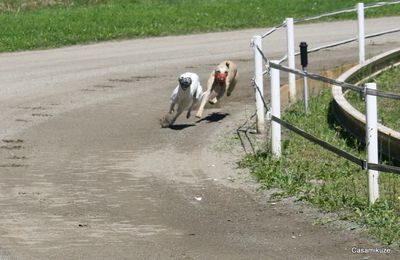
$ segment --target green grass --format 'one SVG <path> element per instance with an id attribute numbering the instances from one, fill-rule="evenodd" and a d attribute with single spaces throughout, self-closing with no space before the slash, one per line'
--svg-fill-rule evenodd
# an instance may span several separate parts
<path id="1" fill-rule="evenodd" d="M 287 137 L 283 142 L 283 156 L 278 160 L 272 157 L 269 143 L 256 155 L 248 156 L 240 162 L 240 166 L 249 168 L 254 176 L 267 188 L 278 188 L 282 190 L 277 196 L 293 196 L 317 206 L 324 211 L 339 213 L 340 218 L 357 222 L 360 227 L 364 228 L 384 244 L 400 245 L 400 176 L 388 173 L 380 173 L 380 200 L 371 207 L 368 201 L 368 192 L 367 173 L 358 166 L 314 144 L 291 132 L 287 132 Z M 310 115 L 305 117 L 303 112 L 304 108 L 301 102 L 292 107 L 284 113 L 283 118 L 289 122 L 322 139 L 361 158 L 365 158 L 365 152 L 362 145 L 344 131 L 333 119 L 330 108 L 331 94 L 330 90 L 325 90 L 320 97 L 310 98 Z"/>
<path id="2" fill-rule="evenodd" d="M 237 0 L 206 0 L 202 1 L 194 0 L 55 0 L 7 0 L 0 2 L 0 52 L 30 49 L 45 48 L 115 39 L 184 34 L 270 26 L 280 24 L 285 17 L 292 17 L 299 18 L 356 5 L 358 1 L 302 0 L 251 0 L 247 1 Z M 367 11 L 367 17 L 374 17 L 400 14 L 400 4 L 391 7 L 379 8 Z M 346 14 L 329 18 L 327 19 L 348 19 L 355 18 L 355 14 Z M 369 0 L 364 3 L 378 2 Z"/>
<path id="3" fill-rule="evenodd" d="M 378 97 L 378 118 L 381 123 L 397 131 L 400 131 L 400 118 L 399 101 L 397 100 Z M 384 91 L 399 93 L 400 91 L 400 67 L 396 67 L 384 72 L 373 80 L 377 83 L 377 89 Z M 365 114 L 365 101 L 363 101 L 360 95 L 351 91 L 347 93 L 346 97 L 349 101 L 356 109 Z"/>

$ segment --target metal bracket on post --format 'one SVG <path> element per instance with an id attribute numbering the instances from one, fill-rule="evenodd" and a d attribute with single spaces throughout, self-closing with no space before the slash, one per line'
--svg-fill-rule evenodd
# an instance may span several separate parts
<path id="1" fill-rule="evenodd" d="M 308 59 L 308 52 L 307 48 L 308 46 L 306 42 L 301 42 L 299 48 L 300 46 L 300 53 L 302 69 L 304 73 L 307 73 Z M 307 77 L 304 76 L 304 97 L 305 113 L 306 115 L 309 113 L 308 104 L 308 81 Z"/>
<path id="2" fill-rule="evenodd" d="M 250 40 L 250 47 L 253 48 L 254 46 L 254 38 Z M 255 37 L 255 36 L 254 35 L 254 37 Z"/>
<path id="3" fill-rule="evenodd" d="M 270 110 L 268 112 L 267 110 L 266 116 L 267 117 L 265 117 L 267 121 L 271 121 L 272 119 L 272 114 Z"/>
<path id="4" fill-rule="evenodd" d="M 363 90 L 359 93 L 360 97 L 361 100 L 365 102 L 367 94 L 367 88 L 368 87 L 364 86 Z"/>

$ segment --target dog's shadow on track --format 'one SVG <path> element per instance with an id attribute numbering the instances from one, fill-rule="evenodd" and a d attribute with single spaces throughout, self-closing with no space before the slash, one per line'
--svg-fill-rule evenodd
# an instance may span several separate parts
<path id="1" fill-rule="evenodd" d="M 199 123 L 203 121 L 207 121 L 209 123 L 217 122 L 221 121 L 226 117 L 230 115 L 229 113 L 225 113 L 215 112 L 195 122 L 198 123 Z"/>
<path id="2" fill-rule="evenodd" d="M 173 125 L 169 126 L 170 129 L 175 130 L 183 130 L 190 127 L 195 126 L 195 124 L 176 124 L 178 125 Z"/>
<path id="3" fill-rule="evenodd" d="M 208 123 L 219 122 L 223 120 L 223 119 L 231 114 L 227 113 L 223 113 L 215 112 L 195 122 L 195 124 L 174 124 L 166 127 L 170 129 L 179 131 L 191 127 L 196 126 L 196 124 L 201 122 L 205 121 Z"/>

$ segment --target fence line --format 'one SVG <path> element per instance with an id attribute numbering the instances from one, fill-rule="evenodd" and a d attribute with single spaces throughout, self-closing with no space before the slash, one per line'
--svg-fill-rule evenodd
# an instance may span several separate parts
<path id="1" fill-rule="evenodd" d="M 398 174 L 400 175 L 400 167 L 390 165 L 386 165 L 373 163 L 369 163 L 365 160 L 359 158 L 353 155 L 322 140 L 287 122 L 273 115 L 270 118 L 271 120 L 280 124 L 286 128 L 292 131 L 313 143 L 317 144 L 326 149 L 354 163 L 359 166 L 364 170 L 366 169 L 382 171 L 383 172 Z M 271 110 L 264 98 L 263 97 L 263 104 L 266 110 Z M 258 86 L 255 84 L 256 91 L 260 91 Z M 242 126 L 236 131 L 243 131 L 240 129 L 244 126 Z M 249 121 L 247 119 L 244 125 Z"/>
<path id="2" fill-rule="evenodd" d="M 281 119 L 272 116 L 271 120 L 276 122 L 280 124 L 289 130 L 316 144 L 317 144 L 325 149 L 330 151 L 360 166 L 363 170 L 367 169 L 368 170 L 376 170 L 389 173 L 398 174 L 400 175 L 400 167 L 390 165 L 386 165 L 374 163 L 367 163 L 367 161 L 359 158 L 349 153 L 326 142 L 316 137 L 293 125 Z"/>
<path id="3" fill-rule="evenodd" d="M 316 144 L 317 144 L 326 149 L 358 165 L 364 169 L 366 168 L 366 164 L 365 160 L 360 159 L 357 157 L 347 152 L 328 143 L 320 139 L 289 123 L 283 120 L 276 117 L 272 116 L 272 120 L 280 124 L 286 128 L 308 140 Z"/>
<path id="4" fill-rule="evenodd" d="M 333 85 L 339 86 L 345 89 L 349 89 L 360 93 L 365 94 L 387 98 L 393 99 L 400 100 L 400 94 L 391 92 L 376 90 L 366 89 L 362 87 L 352 84 L 325 77 L 318 74 L 307 72 L 300 70 L 296 69 L 292 69 L 286 66 L 278 64 L 271 62 L 263 56 L 264 60 L 266 61 L 269 67 L 281 70 L 289 73 L 293 73 L 297 75 L 303 76 L 308 78 L 326 83 Z"/>
<path id="5" fill-rule="evenodd" d="M 326 17 L 341 14 L 357 11 L 355 7 L 350 7 L 352 8 L 347 8 L 332 12 L 330 12 L 322 14 L 316 16 L 312 16 L 304 18 L 296 19 L 294 21 L 295 23 L 299 23 L 308 21 L 317 20 Z"/>
<path id="6" fill-rule="evenodd" d="M 308 21 L 317 20 L 326 17 L 357 11 L 357 7 L 348 7 L 350 8 L 346 8 L 332 12 L 328 12 L 323 14 L 298 19 L 294 19 L 294 23 L 300 23 Z M 379 7 L 387 6 L 396 4 L 400 4 L 400 0 L 396 0 L 398 1 L 381 2 L 369 4 L 364 5 L 364 9 L 369 9 Z M 269 35 L 276 31 L 276 30 L 286 26 L 286 21 L 285 21 L 279 25 L 274 27 L 270 30 L 262 35 L 262 39 Z"/>
<path id="7" fill-rule="evenodd" d="M 307 72 L 307 54 L 321 50 L 334 47 L 356 41 L 358 41 L 359 63 L 362 64 L 365 62 L 365 39 L 379 36 L 391 33 L 399 32 L 400 28 L 393 29 L 368 35 L 365 35 L 365 26 L 364 13 L 366 9 L 391 5 L 400 4 L 400 0 L 395 1 L 382 2 L 365 5 L 360 3 L 353 7 L 295 20 L 292 18 L 288 18 L 281 24 L 273 28 L 262 36 L 254 36 L 253 39 L 261 39 L 271 34 L 280 28 L 286 27 L 287 31 L 287 39 L 288 53 L 281 60 L 272 62 L 267 59 L 262 51 L 262 42 L 253 40 L 253 46 L 255 57 L 255 77 L 256 97 L 261 96 L 262 102 L 256 98 L 257 112 L 262 105 L 266 106 L 263 95 L 263 83 L 262 76 L 268 73 L 271 77 L 271 97 L 272 130 L 279 129 L 272 132 L 271 138 L 273 155 L 277 157 L 281 157 L 280 148 L 280 142 L 281 134 L 280 126 L 282 125 L 299 134 L 305 138 L 316 143 L 329 150 L 359 165 L 364 169 L 368 169 L 370 203 L 374 203 L 379 196 L 378 177 L 379 179 L 379 170 L 393 173 L 400 174 L 400 167 L 392 166 L 387 166 L 378 164 L 377 128 L 377 117 L 376 96 L 396 99 L 400 99 L 400 95 L 396 93 L 380 91 L 376 90 L 376 83 L 366 84 L 365 88 L 312 73 Z M 295 74 L 304 77 L 306 83 L 307 78 L 320 81 L 346 89 L 356 91 L 364 95 L 366 100 L 367 111 L 366 132 L 366 143 L 368 148 L 367 161 L 359 159 L 302 131 L 286 122 L 280 120 L 280 108 L 279 87 L 276 86 L 279 81 L 279 71 L 284 71 L 290 74 L 289 79 Z M 294 44 L 292 44 L 294 37 L 293 23 L 299 23 L 319 19 L 324 17 L 357 11 L 358 23 L 358 32 L 357 37 L 333 43 L 307 50 L 307 44 L 302 42 L 303 46 L 302 51 L 302 71 L 295 68 L 293 62 L 294 57 L 299 54 L 294 52 Z M 289 80 L 289 97 L 294 96 L 296 88 L 294 84 Z M 262 71 L 262 60 L 266 63 L 267 71 Z M 264 122 L 264 118 L 260 119 L 261 113 L 257 113 L 257 121 Z M 281 65 L 289 57 L 288 67 Z M 305 92 L 305 105 L 307 102 L 307 97 Z M 257 123 L 257 133 L 259 128 Z M 275 93 L 276 97 L 272 94 Z"/>
<path id="8" fill-rule="evenodd" d="M 299 23 L 308 21 L 317 20 L 325 17 L 352 12 L 357 11 L 357 8 L 355 7 L 348 7 L 350 8 L 346 8 L 339 10 L 331 12 L 328 12 L 320 15 L 312 16 L 295 20 L 295 23 Z M 395 4 L 400 4 L 400 1 L 391 1 L 389 2 L 383 2 L 368 4 L 364 6 L 364 9 L 369 9 L 379 7 L 387 6 Z"/>
<path id="9" fill-rule="evenodd" d="M 264 34 L 263 33 L 262 38 L 264 38 L 269 35 L 276 31 L 276 30 L 281 28 L 285 26 L 286 25 L 286 21 L 283 22 L 283 23 L 275 27 L 274 27 L 270 30 Z"/>
<path id="10" fill-rule="evenodd" d="M 313 53 L 321 50 L 339 46 L 342 45 L 352 42 L 354 42 L 358 40 L 358 37 L 354 37 L 349 39 L 333 43 L 325 45 L 311 49 L 308 50 L 308 53 Z M 372 38 L 384 35 L 393 33 L 400 32 L 400 28 L 396 28 L 394 29 L 393 29 L 377 33 L 366 35 L 365 38 L 366 39 Z M 278 62 L 280 63 L 284 62 L 288 57 L 288 55 L 286 55 Z M 297 56 L 301 53 L 296 51 L 295 56 Z"/>
<path id="11" fill-rule="evenodd" d="M 395 1 L 384 2 L 380 2 L 376 3 L 366 4 L 365 7 L 367 9 L 371 8 L 380 7 L 396 4 L 400 4 L 400 0 L 393 0 Z"/>
<path id="12" fill-rule="evenodd" d="M 396 174 L 400 175 L 400 167 L 390 165 L 386 165 L 374 163 L 370 163 L 362 159 L 355 156 L 350 153 L 332 145 L 323 140 L 318 138 L 295 126 L 287 122 L 280 118 L 276 117 L 273 114 L 269 119 L 281 125 L 289 130 L 318 145 L 334 153 L 339 156 L 344 158 L 354 163 L 359 166 L 364 170 L 376 170 L 384 172 Z M 244 124 L 237 129 L 237 133 L 240 132 L 248 132 L 250 128 L 246 128 L 246 130 L 243 130 L 244 125 L 246 125 L 250 119 L 248 119 Z M 262 99 L 264 107 L 267 111 L 271 109 L 270 108 L 264 98 Z M 254 86 L 258 92 L 260 91 L 259 87 L 255 83 Z M 238 134 L 243 146 L 244 147 L 242 140 L 239 134 Z M 255 115 L 255 112 L 251 117 L 252 119 Z M 253 152 L 254 154 L 254 148 L 252 145 Z M 249 139 L 247 135 L 245 136 Z"/>

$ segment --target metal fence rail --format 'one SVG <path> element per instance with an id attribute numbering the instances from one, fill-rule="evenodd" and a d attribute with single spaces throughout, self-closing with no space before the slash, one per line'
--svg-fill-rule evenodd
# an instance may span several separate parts
<path id="1" fill-rule="evenodd" d="M 303 18 L 295 19 L 293 20 L 295 24 L 316 20 L 318 20 L 322 18 L 341 14 L 353 12 L 357 11 L 357 7 L 348 7 L 350 8 L 346 8 L 339 10 L 325 13 L 314 16 L 311 16 Z M 400 4 L 400 0 L 394 0 L 396 1 L 378 2 L 379 3 L 366 4 L 363 9 L 370 9 L 380 7 L 388 6 L 398 4 Z M 277 30 L 286 26 L 286 21 L 285 21 L 279 25 L 274 27 L 270 30 L 263 34 L 262 33 L 262 38 L 264 38 L 271 34 Z"/>
<path id="2" fill-rule="evenodd" d="M 400 94 L 392 92 L 383 91 L 377 90 L 366 89 L 363 87 L 329 78 L 314 73 L 306 72 L 296 69 L 292 69 L 286 66 L 274 63 L 267 60 L 266 61 L 269 67 L 273 68 L 290 73 L 294 73 L 294 74 L 312 79 L 333 85 L 339 86 L 345 89 L 349 89 L 357 92 L 362 94 L 366 94 L 386 98 L 400 100 Z"/>
<path id="3" fill-rule="evenodd" d="M 340 41 L 317 47 L 313 48 L 308 50 L 308 53 L 312 53 L 325 49 L 327 49 L 343 45 L 349 43 L 358 41 L 358 37 L 354 37 L 349 39 Z M 400 32 L 400 28 L 396 28 L 394 29 L 393 29 L 377 33 L 371 34 L 365 36 L 365 39 L 368 39 L 384 35 L 394 33 Z M 279 63 L 281 63 L 285 61 L 289 57 L 286 55 L 281 59 L 280 58 Z M 296 51 L 295 56 L 297 56 L 301 53 Z"/>
<path id="4" fill-rule="evenodd" d="M 400 167 L 389 165 L 369 163 L 364 159 L 359 158 L 344 150 L 334 146 L 319 138 L 303 130 L 276 116 L 272 115 L 269 119 L 281 125 L 287 129 L 295 133 L 313 143 L 318 145 L 327 150 L 336 154 L 337 155 L 350 161 L 361 167 L 361 169 L 366 170 L 375 170 L 383 172 L 391 173 L 400 175 Z M 240 132 L 244 132 L 247 139 L 249 140 L 248 134 L 250 127 L 244 128 L 245 125 L 249 123 L 247 122 L 257 114 L 254 113 L 244 124 L 237 129 L 237 133 L 244 149 L 245 149 L 244 143 L 239 133 Z M 268 112 L 270 108 L 263 97 L 263 105 Z M 253 153 L 255 153 L 254 146 L 250 143 Z M 255 84 L 256 91 L 260 92 L 259 87 Z"/>
<path id="5" fill-rule="evenodd" d="M 357 11 L 357 8 L 353 7 L 349 7 L 351 8 L 346 8 L 339 10 L 318 15 L 304 18 L 296 19 L 293 21 L 296 23 L 308 22 L 309 21 L 318 20 L 322 18 L 336 15 L 341 14 L 353 12 Z M 381 2 L 377 3 L 367 4 L 364 7 L 364 9 L 370 9 L 374 8 L 387 6 L 396 4 L 400 4 L 400 1 L 390 1 L 386 2 Z"/>

